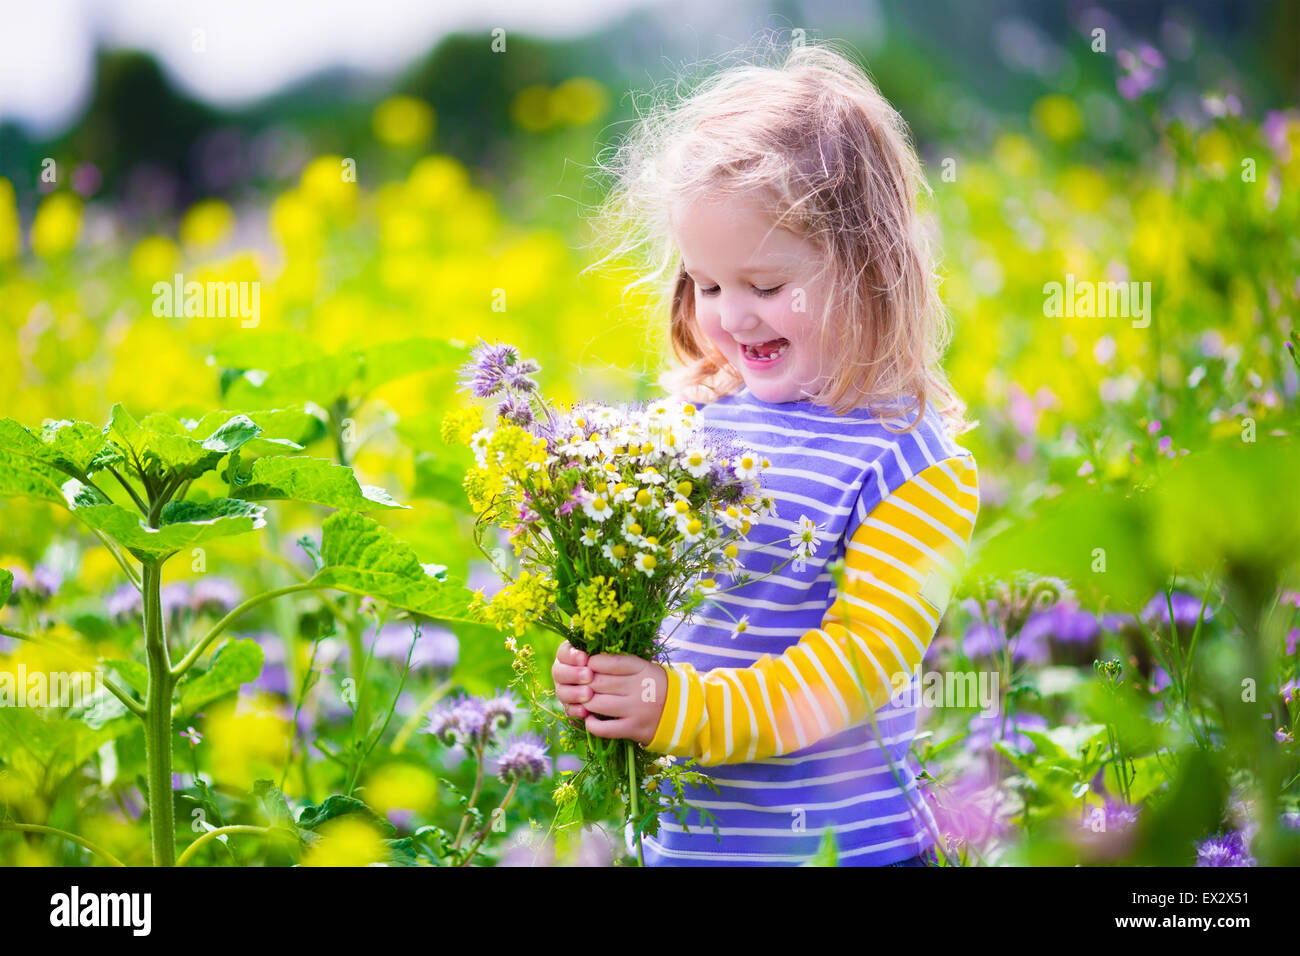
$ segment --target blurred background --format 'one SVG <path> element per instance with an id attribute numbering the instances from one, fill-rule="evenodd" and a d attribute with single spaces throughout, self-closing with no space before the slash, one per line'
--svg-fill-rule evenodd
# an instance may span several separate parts
<path id="1" fill-rule="evenodd" d="M 473 547 L 455 457 L 439 440 L 442 417 L 463 402 L 452 367 L 415 368 L 371 388 L 303 381 L 269 393 L 246 375 L 409 336 L 505 339 L 542 363 L 542 388 L 555 398 L 647 399 L 665 362 L 662 322 L 615 272 L 582 273 L 599 256 L 586 215 L 601 199 L 597 160 L 635 120 L 637 93 L 679 79 L 685 86 L 755 36 L 847 42 L 909 124 L 927 172 L 955 338 L 946 364 L 979 427 L 962 438 L 980 462 L 983 501 L 976 543 L 990 573 L 1055 575 L 1072 587 L 1052 609 L 1032 604 L 1030 585 L 968 591 L 935 640 L 928 666 L 998 668 L 1010 718 L 991 727 L 967 711 L 937 712 L 915 748 L 964 862 L 1246 859 L 1257 791 L 1241 791 L 1243 768 L 1267 762 L 1269 833 L 1297 807 L 1296 597 L 1292 428 L 1300 382 L 1293 353 L 1300 286 L 1300 4 L 1286 0 L 1113 3 L 943 0 L 470 3 L 49 2 L 7 9 L 0 42 L 0 413 L 35 429 L 48 419 L 104 422 L 118 401 L 137 416 L 344 400 L 362 439 L 340 458 L 414 508 L 384 520 L 421 554 L 484 587 L 493 579 Z M 0 560 L 19 580 L 9 611 L 33 624 L 68 617 L 81 638 L 131 648 L 131 612 L 104 610 L 119 569 L 68 516 L 36 501 L 0 498 Z M 396 711 L 412 727 L 438 681 L 484 694 L 510 680 L 510 658 L 496 636 L 456 630 Z M 269 661 L 255 693 L 288 726 L 294 676 L 307 667 L 320 608 L 308 604 L 252 623 Z M 1151 283 L 1151 322 L 1044 312 L 1044 286 L 1070 277 Z M 242 329 L 237 317 L 157 315 L 154 286 L 180 273 L 200 281 L 259 283 L 259 325 Z M 71 802 L 58 783 L 83 771 L 39 765 L 45 781 L 27 813 L 115 818 L 114 786 Z M 284 583 L 237 538 L 208 556 L 233 596 Z M 1098 807 L 1123 832 L 1149 799 L 1167 814 L 1129 843 L 1081 844 L 1065 831 Z M 401 823 L 438 814 L 433 784 L 389 753 Z M 292 555 L 296 536 L 319 525 L 320 509 L 294 504 L 273 520 L 270 550 Z M 1186 644 L 1205 600 L 1204 668 L 1170 671 L 1164 652 Z M 1113 502 L 1181 474 L 1163 504 L 1133 514 Z M 1229 700 L 1247 660 L 1262 691 L 1247 721 Z M 319 797 L 329 786 L 329 766 L 316 750 L 293 795 Z M 247 769 L 265 754 L 223 751 L 217 734 L 209 766 Z M 307 727 L 326 738 L 344 717 L 320 702 Z M 58 860 L 42 849 L 0 842 L 16 860 Z M 1280 446 L 1266 464 L 1213 455 Z M 1098 676 L 1093 660 L 1117 660 L 1123 678 Z M 132 842 L 108 824 L 101 838 L 122 849 Z M 1111 560 L 1109 575 L 1097 575 L 1097 548 Z M 1097 698 L 1118 679 L 1126 697 Z M 310 453 L 334 456 L 325 436 Z M 1184 744 L 1202 756 L 1179 764 Z"/>

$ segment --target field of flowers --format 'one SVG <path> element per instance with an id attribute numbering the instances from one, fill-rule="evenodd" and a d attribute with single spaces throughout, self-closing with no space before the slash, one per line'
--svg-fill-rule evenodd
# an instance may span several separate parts
<path id="1" fill-rule="evenodd" d="M 501 586 L 480 548 L 462 479 L 474 456 L 450 437 L 471 398 L 456 379 L 476 338 L 511 342 L 542 365 L 537 380 L 552 399 L 627 402 L 655 398 L 665 334 L 616 274 L 594 273 L 576 221 L 524 225 L 457 160 L 412 148 L 428 118 L 417 101 L 394 99 L 376 109 L 374 135 L 388 153 L 380 176 L 338 154 L 305 161 L 294 186 L 245 209 L 212 198 L 194 203 L 175 230 L 143 235 L 112 207 L 63 185 L 40 197 L 33 221 L 20 221 L 14 186 L 0 178 L 0 676 L 0 817 L 0 863 L 7 865 L 604 865 L 634 861 L 618 827 L 566 825 L 564 776 L 579 764 L 542 715 L 558 636 L 534 626 L 504 634 L 471 611 L 471 594 Z M 1206 97 L 1197 123 L 1174 119 L 1144 82 L 1161 58 L 1151 49 L 1129 53 L 1114 91 L 1129 151 L 1082 161 L 1089 120 L 1070 96 L 1052 94 L 977 151 L 925 143 L 954 338 L 947 367 L 980 426 L 962 438 L 980 463 L 983 500 L 970 572 L 926 659 L 922 727 L 913 745 L 949 864 L 1300 864 L 1300 522 L 1296 321 L 1300 300 L 1300 112 L 1247 116 L 1233 99 Z M 1145 304 L 1118 317 L 1072 294 L 1076 284 L 1136 283 Z M 240 312 L 189 299 L 186 282 L 256 290 L 256 307 Z M 589 81 L 555 95 L 558 113 L 591 122 L 606 94 Z M 94 675 L 83 698 L 67 706 L 43 675 Z M 1052 282 L 1064 289 L 1065 305 L 1050 308 Z M 487 547 L 510 555 L 505 533 Z"/>

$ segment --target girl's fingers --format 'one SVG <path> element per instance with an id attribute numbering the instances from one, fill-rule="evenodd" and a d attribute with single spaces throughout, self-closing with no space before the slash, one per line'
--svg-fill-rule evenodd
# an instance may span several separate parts
<path id="1" fill-rule="evenodd" d="M 569 705 L 565 708 L 568 716 L 580 719 L 585 719 L 589 713 L 586 708 L 580 705 Z"/>
<path id="2" fill-rule="evenodd" d="M 590 669 L 597 672 L 616 675 L 629 675 L 637 673 L 646 666 L 646 661 L 634 655 L 620 654 L 596 654 L 587 662 Z"/>
<path id="3" fill-rule="evenodd" d="M 589 700 L 580 702 L 590 711 L 616 718 L 627 717 L 631 711 L 631 705 L 627 697 L 610 694 L 598 694 L 593 695 Z"/>
<path id="4" fill-rule="evenodd" d="M 582 686 L 589 687 L 596 693 L 626 695 L 631 693 L 636 688 L 635 681 L 630 681 L 628 677 L 606 672 L 595 672 L 588 682 L 583 682 Z"/>
<path id="5" fill-rule="evenodd" d="M 632 720 L 627 718 L 611 720 L 602 720 L 593 713 L 586 717 L 585 724 L 587 731 L 594 736 L 606 738 L 622 738 L 631 736 L 635 731 Z M 597 713 L 605 713 L 598 710 Z"/>
<path id="6" fill-rule="evenodd" d="M 573 647 L 568 640 L 564 640 L 557 651 L 557 660 L 564 664 L 575 667 L 581 667 L 588 664 L 587 655 Z"/>
<path id="7" fill-rule="evenodd" d="M 589 685 L 571 684 L 556 684 L 556 697 L 563 704 L 582 704 L 591 699 L 593 693 Z"/>
<path id="8" fill-rule="evenodd" d="M 593 676 L 591 669 L 584 667 L 578 667 L 562 664 L 557 661 L 552 668 L 552 675 L 554 683 L 558 686 L 563 684 L 572 685 L 584 685 L 589 683 Z"/>

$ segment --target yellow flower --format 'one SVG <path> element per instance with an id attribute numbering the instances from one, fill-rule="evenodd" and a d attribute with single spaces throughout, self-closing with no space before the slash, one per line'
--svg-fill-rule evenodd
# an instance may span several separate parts
<path id="1" fill-rule="evenodd" d="M 141 240 L 135 247 L 130 256 L 129 269 L 136 278 L 148 283 L 171 280 L 181 260 L 180 249 L 171 239 L 161 236 L 150 236 Z"/>
<path id="2" fill-rule="evenodd" d="M 372 122 L 375 135 L 380 142 L 392 146 L 407 146 L 418 145 L 428 139 L 434 128 L 434 110 L 427 102 L 412 96 L 400 95 L 384 100 L 375 110 Z"/>
<path id="3" fill-rule="evenodd" d="M 1063 94 L 1053 93 L 1040 98 L 1034 105 L 1031 112 L 1032 121 L 1036 128 L 1051 140 L 1058 142 L 1065 142 L 1077 138 L 1083 131 L 1083 117 L 1079 108 L 1072 99 Z"/>
<path id="4" fill-rule="evenodd" d="M 607 111 L 609 98 L 603 86 L 595 79 L 579 76 L 563 81 L 551 91 L 549 98 L 549 113 L 553 122 L 581 125 L 595 121 Z"/>
<path id="5" fill-rule="evenodd" d="M 15 258 L 19 251 L 21 239 L 14 189 L 8 178 L 0 177 L 0 262 Z"/>
<path id="6" fill-rule="evenodd" d="M 209 199 L 198 202 L 188 210 L 182 219 L 179 229 L 179 237 L 184 245 L 194 247 L 210 247 L 218 244 L 229 236 L 235 226 L 235 216 L 229 205 L 218 199 Z"/>
<path id="7" fill-rule="evenodd" d="M 326 821 L 319 827 L 318 832 L 322 839 L 304 854 L 300 865 L 306 867 L 358 867 L 386 861 L 387 853 L 381 834 L 374 826 L 358 818 L 357 814 L 349 814 Z"/>
<path id="8" fill-rule="evenodd" d="M 75 247 L 80 233 L 82 214 L 82 204 L 80 199 L 71 193 L 55 192 L 46 197 L 38 208 L 31 232 L 31 243 L 33 251 L 39 256 L 46 259 L 56 258 L 69 252 Z"/>

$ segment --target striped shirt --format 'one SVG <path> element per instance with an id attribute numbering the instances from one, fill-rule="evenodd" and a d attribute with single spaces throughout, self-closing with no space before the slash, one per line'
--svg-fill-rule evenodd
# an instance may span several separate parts
<path id="1" fill-rule="evenodd" d="M 744 388 L 699 408 L 703 427 L 725 430 L 771 463 L 763 474 L 764 494 L 773 497 L 777 516 L 756 519 L 738 559 L 752 580 L 727 594 L 716 594 L 686 620 L 670 615 L 661 628 L 670 659 L 665 707 L 649 751 L 695 759 L 717 788 L 687 784 L 684 795 L 692 807 L 684 826 L 673 814 L 661 814 L 658 836 L 643 840 L 646 865 L 796 865 L 815 855 L 827 828 L 833 831 L 840 865 L 882 865 L 913 857 L 933 844 L 934 820 L 919 791 L 909 752 L 916 729 L 920 664 L 958 579 L 978 509 L 977 473 L 971 453 L 954 443 L 932 407 L 918 428 L 902 436 L 864 409 L 844 417 L 811 402 L 765 403 Z M 792 554 L 789 538 L 805 515 L 816 523 L 820 542 L 801 571 L 792 563 L 769 575 Z M 827 563 L 844 558 L 844 592 L 840 594 Z M 718 574 L 719 590 L 735 586 L 734 578 Z M 714 816 L 702 823 L 700 808 Z"/>

